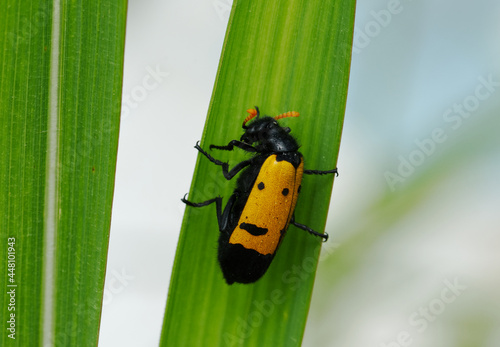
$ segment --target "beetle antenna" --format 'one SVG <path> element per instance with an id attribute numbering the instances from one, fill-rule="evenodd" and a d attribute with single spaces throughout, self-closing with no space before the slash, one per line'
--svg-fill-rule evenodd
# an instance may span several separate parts
<path id="1" fill-rule="evenodd" d="M 255 105 L 255 109 L 249 109 L 246 111 L 250 114 L 245 119 L 242 126 L 245 129 L 247 129 L 246 123 L 256 117 L 259 118 L 260 112 L 258 107 L 256 106 Z"/>
<path id="2" fill-rule="evenodd" d="M 290 111 L 276 116 L 273 118 L 277 120 L 284 118 L 293 117 L 299 117 L 299 112 L 294 111 Z"/>

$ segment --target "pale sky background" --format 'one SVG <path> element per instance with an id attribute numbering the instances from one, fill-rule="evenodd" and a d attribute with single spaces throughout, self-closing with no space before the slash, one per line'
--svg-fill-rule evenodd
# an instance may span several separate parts
<path id="1" fill-rule="evenodd" d="M 493 0 L 359 0 L 357 6 L 354 49 L 344 129 L 338 164 L 341 175 L 335 182 L 327 229 L 332 247 L 345 250 L 354 260 L 325 255 L 320 264 L 303 346 L 395 347 L 398 337 L 411 346 L 452 347 L 500 347 L 500 216 L 500 135 L 500 2 Z M 114 204 L 100 341 L 100 347 L 158 346 L 169 281 L 184 209 L 180 199 L 189 189 L 197 153 L 192 147 L 201 136 L 216 74 L 229 13 L 229 0 L 140 1 L 130 0 L 128 14 L 122 116 Z M 351 261 L 357 266 L 334 283 L 328 281 L 340 261 Z M 353 242 L 353 235 L 372 235 L 370 229 L 379 236 Z M 387 175 L 400 176 L 400 181 L 387 182 Z M 415 164 L 413 169 L 404 168 L 404 162 Z M 426 318 L 421 309 L 427 309 L 432 319 Z M 410 205 L 402 214 L 400 207 Z"/>

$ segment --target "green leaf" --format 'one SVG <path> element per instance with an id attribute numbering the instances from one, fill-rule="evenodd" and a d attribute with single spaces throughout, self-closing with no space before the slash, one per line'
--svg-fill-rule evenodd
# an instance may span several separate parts
<path id="1" fill-rule="evenodd" d="M 306 168 L 324 170 L 335 168 L 339 147 L 346 100 L 354 20 L 355 0 L 334 0 L 311 2 L 289 0 L 276 2 L 256 1 L 234 1 L 213 95 L 201 144 L 207 151 L 210 144 L 224 145 L 233 139 L 239 139 L 242 133 L 241 125 L 247 109 L 258 105 L 262 113 L 273 116 L 288 111 L 298 111 L 302 116 L 280 120 L 281 124 L 289 126 L 301 145 Z M 253 285 L 226 284 L 216 261 L 218 230 L 214 205 L 202 208 L 186 208 L 171 280 L 161 340 L 161 346 L 297 346 L 301 344 L 311 296 L 321 239 L 291 226 L 276 256 L 265 276 Z M 303 186 L 296 210 L 296 220 L 318 231 L 324 230 L 333 181 L 332 176 L 311 176 L 303 178 Z M 235 183 L 224 180 L 220 168 L 199 155 L 189 196 L 190 201 L 200 202 L 221 195 L 226 203 Z M 218 159 L 229 162 L 231 167 L 246 157 L 240 150 L 229 152 L 210 152 Z"/>
<path id="2" fill-rule="evenodd" d="M 106 262 L 116 159 L 120 108 L 126 12 L 126 1 L 34 1 L 25 2 L 2 0 L 0 17 L 0 256 L 2 265 L 0 272 L 2 334 L 0 340 L 1 346 L 21 346 L 54 345 L 89 346 L 97 344 Z"/>

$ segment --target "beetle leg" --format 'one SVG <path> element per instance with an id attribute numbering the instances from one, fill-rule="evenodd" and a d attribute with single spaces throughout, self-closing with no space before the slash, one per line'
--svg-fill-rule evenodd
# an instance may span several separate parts
<path id="1" fill-rule="evenodd" d="M 235 146 L 245 151 L 250 152 L 257 152 L 256 148 L 244 142 L 236 140 L 231 140 L 227 146 L 224 146 L 210 145 L 210 149 L 216 149 L 223 150 L 232 151 Z"/>
<path id="2" fill-rule="evenodd" d="M 216 212 L 219 225 L 220 226 L 221 224 L 222 212 L 222 197 L 218 196 L 212 199 L 203 202 L 197 203 L 192 202 L 186 199 L 187 193 L 186 193 L 182 199 L 181 197 L 181 201 L 187 205 L 193 207 L 202 207 L 207 206 L 215 202 L 216 204 Z"/>
<path id="3" fill-rule="evenodd" d="M 195 203 L 190 201 L 186 199 L 187 192 L 181 200 L 183 202 L 187 205 L 193 207 L 202 207 L 207 206 L 215 202 L 216 204 L 216 214 L 219 226 L 219 230 L 222 232 L 227 228 L 233 204 L 238 197 L 236 193 L 231 196 L 228 201 L 223 212 L 222 209 L 222 197 L 218 196 L 212 199 L 199 203 Z"/>
<path id="4" fill-rule="evenodd" d="M 201 148 L 198 143 L 197 143 L 195 147 L 201 153 L 208 159 L 213 163 L 217 165 L 222 166 L 223 175 L 227 180 L 231 180 L 237 173 L 247 166 L 251 164 L 252 164 L 253 158 L 243 161 L 234 166 L 230 171 L 228 163 L 223 162 L 214 158 Z"/>
<path id="5" fill-rule="evenodd" d="M 223 199 L 219 196 L 215 198 L 199 203 L 195 203 L 187 200 L 186 197 L 188 194 L 187 192 L 182 199 L 181 197 L 181 201 L 187 205 L 189 206 L 196 207 L 201 207 L 209 205 L 216 201 L 216 204 L 218 200 L 222 200 Z"/>
<path id="6" fill-rule="evenodd" d="M 304 174 L 319 175 L 329 174 L 334 173 L 338 178 L 338 172 L 337 167 L 336 169 L 323 171 L 319 170 L 304 170 L 303 172 Z"/>
<path id="7" fill-rule="evenodd" d="M 325 243 L 328 239 L 329 235 L 326 233 L 323 234 L 315 231 L 307 226 L 299 223 L 295 222 L 295 216 L 293 215 L 291 220 L 290 223 L 299 228 L 308 232 L 312 234 L 323 238 Z"/>
<path id="8" fill-rule="evenodd" d="M 226 167 L 222 166 L 224 177 L 228 180 L 232 179 L 234 176 L 247 166 L 251 165 L 253 162 L 253 158 L 249 159 L 241 162 L 237 164 L 228 172 L 228 167 L 226 162 Z"/>

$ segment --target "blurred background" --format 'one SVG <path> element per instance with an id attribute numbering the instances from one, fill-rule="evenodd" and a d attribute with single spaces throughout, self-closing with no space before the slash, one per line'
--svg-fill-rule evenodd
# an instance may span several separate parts
<path id="1" fill-rule="evenodd" d="M 335 181 L 327 228 L 330 238 L 322 250 L 303 346 L 363 346 L 500 347 L 500 149 L 500 2 L 492 0 L 358 0 L 349 90 L 343 135 L 338 164 L 340 175 Z M 228 0 L 129 1 L 122 117 L 111 234 L 99 346 L 158 346 L 171 270 L 184 209 L 180 199 L 189 189 L 197 153 L 192 146 L 200 139 L 212 91 L 232 2 Z"/>

